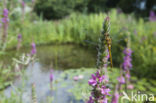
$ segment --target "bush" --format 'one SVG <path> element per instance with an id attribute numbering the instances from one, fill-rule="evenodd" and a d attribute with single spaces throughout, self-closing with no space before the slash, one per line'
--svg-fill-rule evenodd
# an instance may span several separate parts
<path id="1" fill-rule="evenodd" d="M 108 0 L 89 0 L 88 5 L 88 12 L 102 12 L 100 11 L 105 12 L 107 10 L 108 6 L 106 5 L 107 1 Z"/>
<path id="2" fill-rule="evenodd" d="M 38 15 L 44 15 L 42 16 L 46 19 L 57 19 L 62 18 L 67 15 L 71 13 L 72 11 L 76 11 L 88 13 L 96 12 L 94 13 L 101 12 L 106 12 L 112 8 L 117 8 L 115 7 L 121 8 L 124 13 L 130 13 L 135 12 L 137 16 L 149 16 L 149 11 L 153 9 L 156 2 L 155 0 L 150 0 L 146 2 L 145 3 L 145 8 L 143 11 L 140 7 L 140 6 L 143 1 L 129 0 L 46 0 L 46 3 L 45 0 L 37 0 L 37 2 L 35 6 L 35 11 L 36 11 Z"/>
<path id="3" fill-rule="evenodd" d="M 38 0 L 36 3 L 35 8 L 34 8 L 38 15 L 42 15 L 45 19 L 58 19 L 63 17 L 71 13 L 73 10 L 75 6 L 75 1 L 73 0 L 46 0 L 48 1 L 42 0 Z"/>

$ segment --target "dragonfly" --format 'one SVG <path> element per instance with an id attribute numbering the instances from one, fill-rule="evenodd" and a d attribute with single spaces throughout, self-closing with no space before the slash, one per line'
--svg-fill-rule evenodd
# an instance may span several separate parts
<path id="1" fill-rule="evenodd" d="M 111 69 L 113 66 L 112 53 L 111 54 L 112 44 L 112 39 L 108 33 L 103 34 L 105 35 L 105 44 L 107 47 L 109 53 L 110 63 Z M 97 46 L 98 44 L 98 43 L 90 41 L 91 40 L 85 40 L 83 41 L 89 44 Z M 113 42 L 121 42 L 119 41 L 125 40 L 128 38 L 126 37 L 122 38 L 124 39 L 118 39 L 120 40 L 116 41 L 113 39 Z M 115 36 L 114 38 L 116 38 Z"/>
<path id="2" fill-rule="evenodd" d="M 112 58 L 111 50 L 112 40 L 109 34 L 107 33 L 103 34 L 105 35 L 105 43 L 107 46 L 107 47 L 109 54 L 110 61 L 111 69 L 113 67 Z"/>

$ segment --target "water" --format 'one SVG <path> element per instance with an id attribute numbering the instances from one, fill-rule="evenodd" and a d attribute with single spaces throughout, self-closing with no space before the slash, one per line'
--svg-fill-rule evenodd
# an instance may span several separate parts
<path id="1" fill-rule="evenodd" d="M 67 44 L 65 45 L 56 45 L 38 46 L 37 49 L 37 56 L 38 62 L 45 67 L 41 70 L 46 71 L 46 70 L 51 68 L 64 70 L 67 69 L 74 68 L 74 69 L 82 67 L 95 67 L 96 63 L 96 52 L 88 48 L 79 46 L 77 45 Z M 3 60 L 3 63 L 7 64 L 11 64 L 12 62 L 12 57 L 17 58 L 23 53 L 28 54 L 26 53 L 30 53 L 30 49 L 32 48 L 20 48 L 22 49 L 18 52 L 14 50 L 8 51 L 5 56 L 0 57 L 0 61 Z"/>
<path id="2" fill-rule="evenodd" d="M 31 101 L 31 87 L 32 83 L 35 83 L 36 87 L 36 89 L 37 99 L 39 103 L 45 103 L 46 100 L 47 102 L 47 98 L 53 98 L 53 103 L 85 103 L 81 100 L 75 100 L 74 96 L 70 93 L 66 91 L 70 88 L 72 88 L 71 81 L 70 81 L 66 78 L 64 78 L 63 82 L 59 82 L 54 84 L 55 90 L 51 92 L 50 87 L 49 81 L 50 69 L 52 68 L 54 69 L 53 73 L 54 75 L 54 79 L 59 78 L 61 73 L 65 70 L 72 68 L 79 69 L 77 68 L 86 67 L 95 67 L 95 59 L 96 57 L 93 52 L 89 52 L 92 51 L 88 49 L 80 46 L 72 45 L 53 45 L 51 46 L 43 46 L 37 47 L 37 56 L 38 60 L 33 64 L 31 64 L 27 67 L 25 71 L 25 75 L 26 79 L 19 78 L 14 81 L 13 86 L 8 87 L 5 91 L 5 95 L 9 97 L 10 97 L 11 90 L 12 91 L 16 91 L 15 87 L 16 88 L 22 88 L 22 97 L 24 101 L 22 102 L 26 103 L 30 103 Z M 28 49 L 22 49 L 18 54 L 16 51 L 12 51 L 8 52 L 7 56 L 8 58 L 6 58 L 2 57 L 4 62 L 7 64 L 9 64 L 11 60 L 7 59 L 11 57 L 16 57 L 20 54 L 24 52 L 25 53 L 29 53 L 30 49 L 31 48 L 26 48 Z M 65 83 L 69 85 L 67 87 L 63 87 L 61 86 Z"/>

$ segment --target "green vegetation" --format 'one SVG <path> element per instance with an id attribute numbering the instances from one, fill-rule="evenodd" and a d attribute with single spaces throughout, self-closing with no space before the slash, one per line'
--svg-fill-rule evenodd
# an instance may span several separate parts
<path id="1" fill-rule="evenodd" d="M 156 15 L 154 6 L 156 2 L 155 0 L 143 0 L 97 0 L 23 0 L 3 0 L 0 3 L 0 103 L 20 103 L 28 101 L 35 103 L 39 101 L 38 103 L 52 103 L 50 102 L 58 103 L 57 98 L 62 97 L 62 101 L 64 97 L 59 95 L 66 94 L 65 99 L 71 99 L 71 101 L 86 101 L 92 98 L 97 102 L 105 100 L 108 90 L 104 90 L 108 88 L 112 89 L 110 93 L 112 96 L 108 97 L 110 102 L 112 97 L 115 89 L 121 94 L 122 90 L 127 93 L 140 91 L 149 94 L 156 94 L 156 77 L 155 73 L 156 61 Z M 108 27 L 106 31 L 105 28 L 109 25 L 105 22 L 104 33 L 104 37 L 99 39 L 103 22 L 106 17 L 105 21 L 109 21 L 111 22 L 110 34 L 112 41 L 111 49 L 114 68 L 110 68 L 110 61 L 108 56 L 103 58 L 105 54 L 103 50 L 108 39 Z M 98 67 L 99 60 L 101 64 L 101 70 L 105 72 L 97 71 L 95 76 L 90 74 L 95 73 L 96 69 L 95 70 L 96 62 Z M 107 71 L 103 69 L 108 63 L 108 69 L 109 83 L 107 83 Z M 140 3 L 145 3 L 143 7 L 139 7 Z M 98 40 L 100 45 L 97 53 Z M 149 18 L 139 18 L 139 16 L 144 16 Z M 27 93 L 24 91 L 29 91 L 31 88 L 32 92 Z M 35 94 L 40 94 L 44 94 L 38 96 Z M 30 98 L 25 98 L 24 96 L 28 96 Z M 100 59 L 95 60 L 100 56 Z M 88 96 L 92 94 L 91 98 Z M 105 65 L 102 64 L 106 61 Z M 127 15 L 124 13 L 130 13 Z M 131 67 L 131 61 L 133 66 Z M 125 48 L 127 48 L 124 53 Z M 72 103 L 68 101 L 67 103 Z"/>
<path id="2" fill-rule="evenodd" d="M 90 77 L 90 75 L 94 73 L 97 70 L 94 68 L 82 68 L 78 69 L 72 69 L 64 71 L 60 76 L 56 78 L 53 85 L 57 85 L 58 83 L 62 83 L 61 87 L 64 88 L 65 88 L 69 86 L 72 88 L 67 89 L 68 92 L 73 94 L 74 95 L 76 100 L 87 100 L 91 89 L 87 82 Z M 155 89 L 156 83 L 156 81 L 152 80 L 148 80 L 144 78 L 140 79 L 136 78 L 138 77 L 133 76 L 131 79 L 131 80 L 134 85 L 133 93 L 137 93 L 137 91 L 141 91 L 146 94 L 155 93 L 156 93 L 156 87 Z M 24 87 L 20 88 L 16 88 L 16 92 L 12 92 L 10 97 L 9 98 L 5 98 L 5 97 L 1 92 L 0 97 L 1 97 L 0 102 L 3 103 L 23 103 L 21 97 L 22 99 L 22 92 L 24 89 Z M 120 72 L 118 68 L 108 68 L 109 72 L 108 72 L 110 76 L 109 78 L 111 82 L 109 84 L 110 89 L 113 90 L 114 90 L 114 87 L 117 82 L 117 80 L 113 78 L 117 78 L 119 76 L 119 72 Z M 75 81 L 74 78 L 76 76 L 82 76 L 82 78 L 78 80 Z M 65 81 L 64 78 L 66 78 L 67 76 L 69 82 Z M 57 89 L 55 86 L 54 90 L 57 91 Z M 49 100 L 43 102 L 50 103 L 52 103 L 47 101 Z M 141 102 L 137 101 L 139 102 L 134 102 L 137 103 L 143 103 L 140 101 Z M 113 91 L 111 91 L 111 96 L 113 93 Z M 123 89 L 125 85 L 123 85 L 122 87 Z M 109 98 L 109 102 L 110 100 L 112 98 Z M 113 75 L 110 74 L 114 73 L 113 74 Z M 53 97 L 48 97 L 51 98 Z M 129 89 L 128 91 L 130 91 Z M 19 95 L 20 93 L 20 97 Z M 121 103 L 120 101 L 119 103 Z"/>
<path id="3" fill-rule="evenodd" d="M 154 7 L 156 3 L 156 1 L 154 0 L 149 0 L 145 1 L 141 0 L 114 0 L 116 1 L 112 0 L 67 0 L 69 1 L 63 0 L 49 0 L 45 2 L 44 0 L 37 0 L 36 4 L 35 5 L 35 11 L 38 15 L 42 15 L 44 18 L 45 19 L 59 19 L 64 17 L 72 13 L 73 12 L 90 13 L 92 13 L 107 12 L 113 8 L 120 8 L 119 12 L 123 11 L 125 13 L 129 13 L 136 12 L 135 15 L 139 16 L 143 16 L 148 17 L 151 10 L 155 10 Z M 144 4 L 145 2 L 145 6 Z"/>
<path id="4" fill-rule="evenodd" d="M 88 99 L 88 97 L 84 97 L 89 95 L 91 89 L 89 85 L 87 84 L 88 80 L 89 79 L 91 74 L 95 73 L 96 69 L 92 68 L 82 68 L 77 70 L 73 69 L 67 70 L 63 73 L 62 72 L 61 78 L 63 78 L 67 75 L 69 76 L 69 80 L 73 82 L 72 84 L 74 84 L 74 88 L 68 90 L 68 91 L 73 93 L 76 98 L 76 99 L 80 100 L 81 99 L 86 100 L 84 99 Z M 154 80 L 149 80 L 149 82 L 147 82 L 148 80 L 144 78 L 140 79 L 134 76 L 132 76 L 131 79 L 132 84 L 134 84 L 134 89 L 133 89 L 134 91 L 133 92 L 141 91 L 148 94 L 152 93 L 156 93 L 156 87 L 154 90 L 154 86 L 156 86 L 156 81 Z M 109 86 L 111 90 L 113 90 L 114 90 L 115 86 L 116 83 L 117 85 L 117 80 L 115 79 L 113 79 L 119 77 L 120 73 L 119 68 L 108 68 L 108 74 L 111 75 L 109 78 L 111 82 L 110 82 Z M 75 81 L 72 79 L 76 76 L 78 76 L 81 75 L 85 78 L 81 79 L 77 80 L 79 81 Z M 67 86 L 70 84 L 66 83 L 64 84 Z M 125 85 L 124 84 L 122 88 L 124 88 Z M 113 75 L 110 74 L 114 73 L 113 74 Z M 113 91 L 112 91 L 111 91 L 112 94 Z M 81 88 L 78 87 L 83 87 Z M 83 94 L 82 92 L 83 90 Z"/>
<path id="5" fill-rule="evenodd" d="M 90 46 L 95 47 L 95 45 L 91 45 L 92 43 L 91 44 L 86 42 L 87 41 L 94 42 L 96 43 L 101 30 L 102 25 L 101 23 L 106 16 L 106 14 L 101 13 L 97 14 L 92 14 L 88 15 L 82 14 L 73 14 L 71 15 L 67 18 L 57 21 L 44 21 L 40 19 L 36 21 L 31 21 L 27 18 L 22 25 L 19 25 L 21 21 L 11 21 L 9 28 L 9 39 L 8 48 L 15 47 L 17 43 L 16 37 L 19 32 L 19 28 L 21 29 L 20 33 L 22 34 L 23 38 L 22 44 L 26 46 L 27 45 L 28 45 L 33 41 L 38 44 L 60 43 L 71 43 L 82 44 L 86 46 Z M 136 76 L 143 77 L 145 76 L 148 77 L 156 78 L 155 72 L 156 72 L 155 68 L 156 64 L 155 65 L 156 59 L 156 48 L 155 46 L 156 42 L 155 40 L 156 36 L 155 31 L 156 23 L 154 22 L 146 22 L 142 19 L 135 20 L 133 16 L 131 15 L 128 16 L 123 14 L 119 14 L 114 10 L 108 13 L 111 19 L 111 30 L 110 34 L 112 37 L 113 44 L 112 46 L 112 50 L 113 60 L 115 65 L 118 66 L 122 63 L 122 51 L 123 51 L 127 41 L 127 35 L 130 35 L 131 39 L 131 47 L 133 51 L 133 72 L 138 75 Z"/>

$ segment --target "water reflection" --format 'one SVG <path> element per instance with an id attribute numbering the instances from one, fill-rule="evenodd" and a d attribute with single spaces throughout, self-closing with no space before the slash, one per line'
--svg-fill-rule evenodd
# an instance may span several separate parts
<path id="1" fill-rule="evenodd" d="M 54 77 L 54 80 L 60 78 L 60 74 L 66 69 L 74 68 L 87 67 L 94 67 L 95 65 L 95 55 L 91 52 L 85 48 L 79 46 L 69 45 L 54 45 L 52 46 L 41 46 L 37 48 L 37 56 L 38 60 L 34 64 L 30 64 L 25 71 L 26 76 L 27 77 L 23 79 L 21 78 L 16 79 L 12 86 L 8 87 L 5 91 L 5 95 L 9 96 L 11 95 L 11 91 L 17 92 L 15 88 L 19 88 L 22 92 L 22 97 L 24 101 L 22 102 L 26 103 L 30 103 L 31 101 L 31 87 L 32 83 L 36 83 L 36 89 L 37 99 L 39 103 L 45 103 L 45 100 L 46 102 L 48 98 L 54 98 L 52 103 L 85 103 L 81 100 L 77 101 L 71 93 L 67 92 L 68 89 L 73 87 L 71 83 L 72 82 L 68 80 L 68 77 L 64 78 L 63 82 L 59 82 L 54 84 L 55 90 L 53 91 L 50 90 L 50 82 L 49 78 L 50 72 L 49 70 L 52 68 L 54 69 L 53 73 Z M 14 51 L 10 51 L 7 58 L 3 58 L 6 63 L 8 63 L 7 59 L 13 56 L 16 57 L 18 53 Z M 23 52 L 28 53 L 30 49 L 23 49 L 19 52 L 21 53 Z M 69 85 L 65 87 L 61 86 L 65 83 Z"/>

